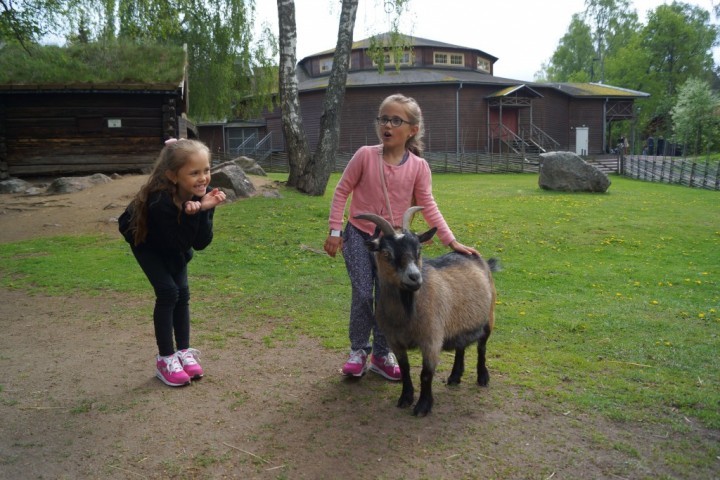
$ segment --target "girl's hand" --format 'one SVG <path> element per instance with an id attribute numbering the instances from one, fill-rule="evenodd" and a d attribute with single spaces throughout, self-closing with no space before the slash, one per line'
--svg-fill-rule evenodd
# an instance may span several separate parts
<path id="1" fill-rule="evenodd" d="M 468 247 L 460 243 L 456 240 L 453 240 L 449 245 L 453 250 L 459 253 L 467 255 L 473 255 L 480 256 L 479 252 L 475 249 L 471 247 Z"/>
<path id="2" fill-rule="evenodd" d="M 342 237 L 328 236 L 326 240 L 324 245 L 324 249 L 329 256 L 335 257 L 338 250 L 342 248 L 343 241 Z"/>
<path id="3" fill-rule="evenodd" d="M 192 215 L 196 214 L 201 211 L 201 202 L 197 201 L 187 201 L 183 203 L 184 212 L 188 215 Z"/>
<path id="4" fill-rule="evenodd" d="M 221 189 L 215 188 L 204 195 L 201 199 L 199 203 L 201 204 L 201 210 L 208 210 L 215 207 L 220 204 L 226 200 L 226 195 Z"/>

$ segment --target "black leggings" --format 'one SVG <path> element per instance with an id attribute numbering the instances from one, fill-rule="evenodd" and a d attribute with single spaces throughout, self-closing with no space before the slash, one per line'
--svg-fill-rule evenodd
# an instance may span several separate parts
<path id="1" fill-rule="evenodd" d="M 190 326 L 189 300 L 190 296 L 187 273 L 187 265 L 184 265 L 181 271 L 174 273 L 170 271 L 162 257 L 147 249 L 140 249 L 132 248 L 134 256 L 150 282 L 155 292 L 156 298 L 153 316 L 155 335 L 160 356 L 168 356 L 173 354 L 178 350 L 189 348 Z"/>

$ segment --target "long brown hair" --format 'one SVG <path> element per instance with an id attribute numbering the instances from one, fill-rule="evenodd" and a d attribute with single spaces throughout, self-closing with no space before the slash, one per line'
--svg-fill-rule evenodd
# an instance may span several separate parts
<path id="1" fill-rule="evenodd" d="M 386 97 L 381 104 L 378 110 L 380 112 L 387 105 L 391 103 L 396 103 L 402 106 L 405 111 L 410 123 L 419 127 L 417 133 L 406 141 L 405 148 L 409 150 L 416 155 L 421 157 L 424 150 L 424 145 L 423 138 L 425 131 L 423 115 L 418 103 L 415 99 L 398 93 Z M 380 130 L 378 126 L 377 132 L 380 137 Z"/>
<path id="2" fill-rule="evenodd" d="M 177 193 L 177 187 L 167 176 L 168 170 L 176 174 L 185 164 L 189 156 L 198 153 L 205 154 L 210 160 L 210 152 L 206 145 L 200 141 L 184 139 L 180 139 L 166 145 L 161 151 L 148 180 L 136 195 L 131 203 L 133 212 L 129 228 L 134 231 L 134 242 L 136 246 L 146 241 L 148 230 L 147 222 L 148 212 L 148 199 L 154 193 L 163 191 L 174 197 Z"/>

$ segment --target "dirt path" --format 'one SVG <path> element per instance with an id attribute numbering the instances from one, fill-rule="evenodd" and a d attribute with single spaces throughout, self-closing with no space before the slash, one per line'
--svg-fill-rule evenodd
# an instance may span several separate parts
<path id="1" fill-rule="evenodd" d="M 496 367 L 489 389 L 478 388 L 469 377 L 456 389 L 441 384 L 448 372 L 441 369 L 436 381 L 436 405 L 431 416 L 420 420 L 394 406 L 400 387 L 371 374 L 358 381 L 345 381 L 338 372 L 344 353 L 326 350 L 311 338 L 264 341 L 273 331 L 273 323 L 238 317 L 234 331 L 223 330 L 222 340 L 201 340 L 206 378 L 184 389 L 169 389 L 152 376 L 153 338 L 149 298 L 28 296 L 24 291 L 0 289 L 0 479 L 169 479 L 259 478 L 268 479 L 406 478 L 411 479 L 565 479 L 720 478 L 717 460 L 712 458 L 719 432 L 705 431 L 689 418 L 682 435 L 662 424 L 629 424 L 578 413 L 561 402 L 508 384 Z M 144 178 L 128 177 L 78 193 L 50 198 L 3 196 L 0 226 L 3 241 L 81 231 L 115 231 L 114 219 Z M 706 467 L 675 472 L 667 464 L 681 465 L 676 459 L 678 445 L 707 459 Z M 212 333 L 216 325 L 209 319 L 201 329 Z M 440 368 L 449 369 L 449 359 Z"/>

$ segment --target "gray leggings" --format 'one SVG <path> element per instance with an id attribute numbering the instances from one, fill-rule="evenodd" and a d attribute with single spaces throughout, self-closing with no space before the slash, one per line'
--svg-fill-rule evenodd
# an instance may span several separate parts
<path id="1" fill-rule="evenodd" d="M 374 312 L 374 291 L 377 287 L 377 276 L 373 257 L 365 245 L 370 236 L 348 223 L 344 232 L 343 245 L 343 254 L 352 289 L 352 295 L 349 326 L 349 337 L 352 350 L 364 349 L 368 354 L 373 352 L 376 357 L 382 357 L 387 355 L 389 350 L 385 337 L 376 324 Z M 372 345 L 370 341 L 371 332 L 373 334 Z"/>

